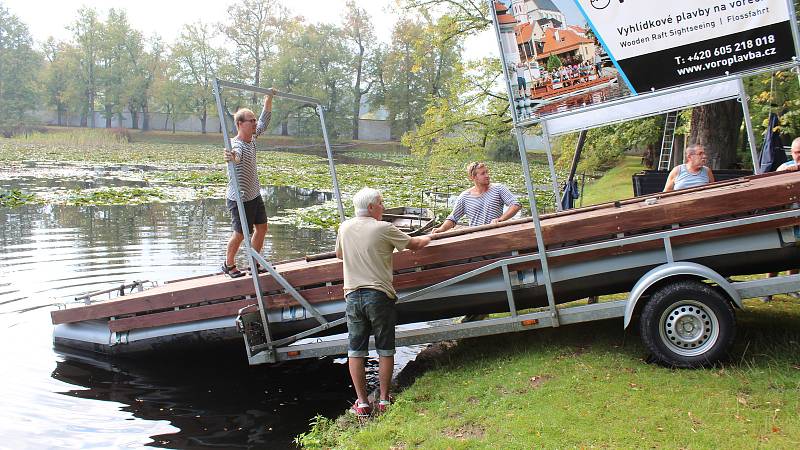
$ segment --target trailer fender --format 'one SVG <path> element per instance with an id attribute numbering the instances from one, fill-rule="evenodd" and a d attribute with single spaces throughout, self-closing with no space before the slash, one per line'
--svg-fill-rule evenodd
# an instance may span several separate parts
<path id="1" fill-rule="evenodd" d="M 688 262 L 674 262 L 661 265 L 652 269 L 637 281 L 630 293 L 626 306 L 624 318 L 624 327 L 626 330 L 630 323 L 638 301 L 647 290 L 656 283 L 671 277 L 687 275 L 710 280 L 716 283 L 723 289 L 738 308 L 743 308 L 742 300 L 738 292 L 729 281 L 715 271 L 705 266 L 696 263 Z"/>

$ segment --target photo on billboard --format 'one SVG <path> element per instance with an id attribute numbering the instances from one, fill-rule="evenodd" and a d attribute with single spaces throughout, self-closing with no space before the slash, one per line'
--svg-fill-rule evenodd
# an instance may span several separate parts
<path id="1" fill-rule="evenodd" d="M 514 107 L 520 120 L 619 98 L 630 95 L 630 91 L 604 48 L 582 14 L 576 2 L 572 0 L 495 0 L 493 9 L 499 29 L 503 66 L 511 86 Z"/>
<path id="2" fill-rule="evenodd" d="M 792 28 L 793 12 L 786 0 L 673 0 L 666 2 L 630 0 L 494 0 L 492 9 L 499 33 L 504 68 L 511 87 L 513 102 L 519 121 L 580 108 L 585 106 L 679 86 L 689 86 L 711 79 L 724 79 L 739 73 L 751 73 L 796 65 L 796 45 Z"/>

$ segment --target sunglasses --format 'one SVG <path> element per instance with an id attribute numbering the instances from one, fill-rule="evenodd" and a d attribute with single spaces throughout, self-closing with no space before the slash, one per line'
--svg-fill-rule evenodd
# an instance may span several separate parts
<path id="1" fill-rule="evenodd" d="M 253 118 L 251 119 L 246 119 L 241 121 L 241 122 L 245 122 L 256 123 L 257 121 L 257 119 Z"/>

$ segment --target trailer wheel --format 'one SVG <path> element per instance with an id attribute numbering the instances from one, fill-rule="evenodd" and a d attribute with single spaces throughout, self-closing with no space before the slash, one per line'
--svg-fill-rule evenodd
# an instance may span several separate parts
<path id="1" fill-rule="evenodd" d="M 706 366 L 714 363 L 725 356 L 735 336 L 735 316 L 730 302 L 720 293 L 702 282 L 691 280 L 681 280 L 667 285 L 654 292 L 642 311 L 640 321 L 641 338 L 657 361 L 665 365 L 684 368 L 692 368 Z"/>

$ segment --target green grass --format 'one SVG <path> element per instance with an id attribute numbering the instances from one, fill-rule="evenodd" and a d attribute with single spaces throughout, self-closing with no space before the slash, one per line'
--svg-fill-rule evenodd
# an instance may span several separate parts
<path id="1" fill-rule="evenodd" d="M 335 420 L 316 418 L 311 430 L 297 440 L 309 448 L 522 448 L 798 448 L 800 441 L 800 302 L 779 295 L 772 304 L 748 301 L 748 311 L 739 313 L 739 333 L 729 361 L 715 368 L 692 370 L 671 369 L 644 362 L 647 354 L 634 329 L 624 333 L 620 319 L 462 341 L 435 359 L 433 367 L 399 395 L 390 412 L 361 426 L 346 416 Z"/>
<path id="2" fill-rule="evenodd" d="M 607 172 L 599 179 L 586 185 L 583 194 L 583 206 L 587 206 L 622 199 L 630 198 L 634 196 L 631 176 L 636 173 L 646 168 L 641 165 L 641 158 L 638 156 L 624 156 L 620 163 L 615 167 Z"/>

